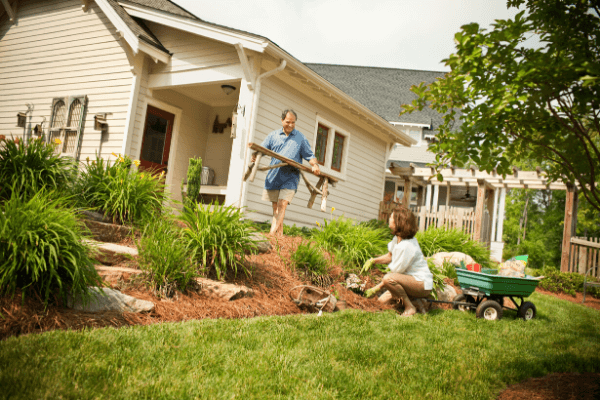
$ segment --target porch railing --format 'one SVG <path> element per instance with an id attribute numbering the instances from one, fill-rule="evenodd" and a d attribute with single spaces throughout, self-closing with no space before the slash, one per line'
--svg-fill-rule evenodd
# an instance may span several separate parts
<path id="1" fill-rule="evenodd" d="M 451 229 L 458 229 L 468 234 L 474 241 L 475 217 L 475 210 L 466 208 L 440 206 L 437 211 L 427 210 L 425 206 L 411 207 L 411 209 L 415 213 L 420 231 L 424 231 L 431 227 L 440 227 L 444 226 Z M 491 230 L 489 213 L 485 209 L 482 224 L 482 242 L 489 244 Z M 394 209 L 400 203 L 390 202 L 381 202 L 379 216 L 380 220 L 386 221 Z"/>
<path id="2" fill-rule="evenodd" d="M 600 238 L 572 237 L 570 245 L 570 255 L 569 259 L 568 272 L 576 272 L 584 275 L 591 267 L 590 275 L 596 277 L 600 277 Z"/>

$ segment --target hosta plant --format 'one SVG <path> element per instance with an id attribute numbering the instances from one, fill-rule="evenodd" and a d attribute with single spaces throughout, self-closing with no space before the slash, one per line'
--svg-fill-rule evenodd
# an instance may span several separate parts
<path id="1" fill-rule="evenodd" d="M 416 236 L 419 244 L 425 257 L 429 257 L 438 252 L 460 252 L 470 256 L 483 267 L 489 268 L 491 263 L 490 258 L 490 251 L 485 245 L 480 242 L 475 241 L 470 238 L 469 234 L 457 229 L 448 229 L 444 227 L 438 228 L 430 228 L 425 231 L 419 231 Z"/>
<path id="2" fill-rule="evenodd" d="M 6 201 L 0 204 L 0 292 L 13 295 L 19 289 L 25 296 L 32 292 L 40 296 L 46 305 L 55 295 L 65 301 L 69 295 L 86 300 L 88 296 L 87 286 L 102 286 L 102 281 L 94 268 L 94 263 L 90 256 L 92 249 L 84 241 L 87 237 L 83 227 L 76 218 L 76 214 L 65 199 L 50 195 L 45 191 L 40 191 L 27 200 L 13 192 L 12 196 Z"/>

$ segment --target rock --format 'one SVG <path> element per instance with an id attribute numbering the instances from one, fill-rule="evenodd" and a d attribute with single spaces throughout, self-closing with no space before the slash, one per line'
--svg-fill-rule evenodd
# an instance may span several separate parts
<path id="1" fill-rule="evenodd" d="M 129 260 L 138 255 L 137 249 L 119 245 L 112 243 L 101 243 L 93 241 L 88 241 L 91 245 L 97 249 L 98 251 L 94 258 L 101 263 L 105 265 L 113 265 L 118 264 L 124 261 Z"/>
<path id="2" fill-rule="evenodd" d="M 90 230 L 94 239 L 101 242 L 108 242 L 115 243 L 121 241 L 131 234 L 131 227 L 89 220 L 83 220 L 84 223 Z"/>
<path id="3" fill-rule="evenodd" d="M 472 257 L 463 253 L 459 252 L 439 252 L 429 257 L 439 269 L 441 269 L 444 261 L 447 261 L 453 264 L 460 265 L 460 261 L 464 261 L 465 265 L 467 265 L 475 263 Z"/>
<path id="4" fill-rule="evenodd" d="M 240 286 L 211 280 L 204 278 L 194 278 L 199 287 L 199 292 L 209 297 L 217 298 L 229 301 L 236 300 L 245 297 L 252 297 L 254 294 L 253 290 L 244 286 Z"/>
<path id="5" fill-rule="evenodd" d="M 154 308 L 154 303 L 132 297 L 110 288 L 103 288 L 91 287 L 89 289 L 91 297 L 85 306 L 79 297 L 76 300 L 70 299 L 68 303 L 69 307 L 74 309 L 88 312 L 115 311 L 139 312 L 152 311 Z"/>
<path id="6" fill-rule="evenodd" d="M 103 214 L 98 212 L 83 210 L 79 211 L 79 213 L 89 220 L 98 221 L 96 222 L 112 223 L 111 219 L 107 217 Z"/>
<path id="7" fill-rule="evenodd" d="M 94 267 L 103 280 L 107 282 L 118 282 L 120 279 L 127 280 L 129 279 L 131 275 L 137 275 L 143 273 L 144 271 L 138 269 L 118 267 L 113 267 L 101 265 L 95 265 Z"/>
<path id="8" fill-rule="evenodd" d="M 443 301 L 453 301 L 457 294 L 456 290 L 450 285 L 446 285 L 443 291 L 442 291 L 438 289 L 437 292 L 438 300 Z"/>
<path id="9" fill-rule="evenodd" d="M 255 232 L 251 234 L 252 241 L 253 240 L 254 241 L 260 253 L 267 253 L 271 251 L 272 247 L 271 243 L 269 241 L 265 236 L 263 233 L 257 232 Z"/>

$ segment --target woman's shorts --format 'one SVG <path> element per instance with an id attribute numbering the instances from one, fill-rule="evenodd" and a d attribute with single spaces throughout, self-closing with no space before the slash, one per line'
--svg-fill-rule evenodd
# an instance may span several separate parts
<path id="1" fill-rule="evenodd" d="M 269 201 L 276 203 L 280 200 L 285 200 L 290 204 L 297 190 L 287 189 L 275 190 L 271 190 L 263 189 L 262 200 Z"/>

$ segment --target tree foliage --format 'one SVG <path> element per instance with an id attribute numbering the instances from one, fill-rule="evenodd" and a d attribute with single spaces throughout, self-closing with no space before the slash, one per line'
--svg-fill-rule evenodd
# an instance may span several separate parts
<path id="1" fill-rule="evenodd" d="M 541 166 L 552 180 L 562 179 L 567 182 L 580 184 L 583 195 L 591 207 L 600 212 L 600 122 L 599 118 L 600 98 L 600 15 L 597 0 L 582 0 L 571 2 L 552 0 L 508 0 L 508 7 L 527 7 L 512 19 L 497 20 L 490 31 L 481 28 L 475 23 L 462 26 L 455 36 L 457 51 L 444 60 L 451 70 L 446 76 L 429 85 L 422 84 L 411 88 L 419 97 L 412 104 L 404 106 L 403 113 L 421 110 L 427 105 L 444 114 L 444 123 L 439 127 L 438 140 L 431 148 L 437 155 L 436 162 L 439 168 L 449 164 L 460 166 L 475 162 L 481 170 L 510 174 L 512 165 L 521 160 L 530 160 Z M 527 46 L 526 40 L 539 38 L 541 46 Z M 459 118 L 461 122 L 459 129 L 454 129 Z"/>

